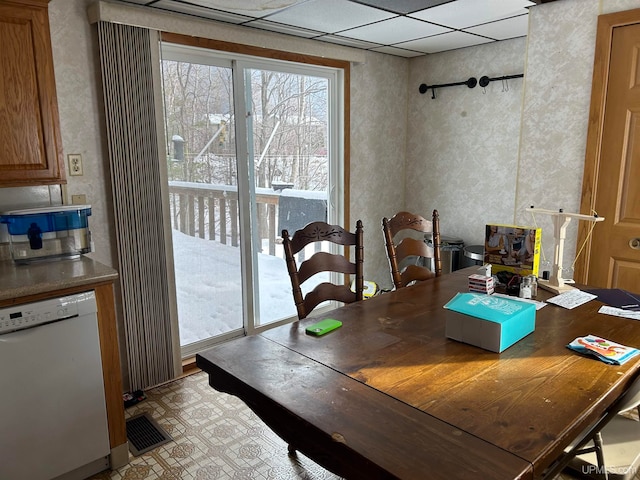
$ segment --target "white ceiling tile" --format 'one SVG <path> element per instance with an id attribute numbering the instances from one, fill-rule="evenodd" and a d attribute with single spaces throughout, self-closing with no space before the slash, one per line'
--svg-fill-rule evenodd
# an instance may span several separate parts
<path id="1" fill-rule="evenodd" d="M 324 34 L 322 32 L 305 29 L 298 27 L 276 23 L 260 19 L 258 20 L 253 20 L 244 24 L 244 25 L 275 32 L 298 36 L 306 38 L 313 38 Z"/>
<path id="2" fill-rule="evenodd" d="M 434 53 L 488 43 L 493 41 L 493 40 L 457 31 L 402 43 L 395 45 L 396 46 L 426 53 Z"/>
<path id="3" fill-rule="evenodd" d="M 168 0 L 161 0 L 153 4 L 153 7 L 175 12 L 193 15 L 205 18 L 237 24 L 243 23 L 252 18 L 244 16 L 203 7 L 201 6 L 186 4 Z"/>
<path id="4" fill-rule="evenodd" d="M 394 17 L 394 14 L 345 0 L 310 0 L 304 3 L 299 4 L 269 16 L 269 20 L 313 30 L 317 30 L 329 33 L 334 33 L 344 30 Z"/>
<path id="5" fill-rule="evenodd" d="M 526 36 L 528 33 L 528 14 L 519 16 L 473 27 L 466 29 L 468 32 L 493 38 L 497 40 L 503 40 L 518 37 Z"/>
<path id="6" fill-rule="evenodd" d="M 456 1 L 448 3 L 414 13 L 408 16 L 439 24 L 455 28 L 464 28 L 527 13 L 526 7 L 535 5 L 532 1 L 526 0 L 456 0 Z"/>
<path id="7" fill-rule="evenodd" d="M 409 58 L 425 55 L 421 52 L 407 50 L 390 46 L 382 46 L 384 47 L 374 48 L 370 50 L 372 51 L 399 56 Z"/>
<path id="8" fill-rule="evenodd" d="M 401 56 L 413 57 L 416 51 L 424 54 L 438 52 L 528 35 L 528 8 L 536 4 L 531 0 L 169 0 L 110 0 L 119 3 L 139 5 L 143 8 L 157 8 L 161 10 L 196 16 L 268 31 Z"/>
<path id="9" fill-rule="evenodd" d="M 188 0 L 188 2 L 194 4 L 209 8 L 235 13 L 255 18 L 260 18 L 279 11 L 294 4 L 299 3 L 304 0 L 244 0 L 240 1 L 236 0 Z"/>
<path id="10" fill-rule="evenodd" d="M 392 0 L 394 1 L 386 0 L 359 0 L 357 2 L 401 14 L 406 14 L 441 4 L 450 2 L 452 0 Z"/>
<path id="11" fill-rule="evenodd" d="M 397 17 L 361 27 L 340 32 L 340 35 L 368 41 L 374 41 L 380 44 L 384 44 L 388 45 L 406 41 L 417 38 L 430 36 L 452 30 L 443 27 L 418 20 L 405 17 Z"/>
<path id="12" fill-rule="evenodd" d="M 381 46 L 381 44 L 354 39 L 349 38 L 336 35 L 326 35 L 321 37 L 317 37 L 316 39 L 342 45 L 347 46 L 364 49 L 368 49 Z"/>

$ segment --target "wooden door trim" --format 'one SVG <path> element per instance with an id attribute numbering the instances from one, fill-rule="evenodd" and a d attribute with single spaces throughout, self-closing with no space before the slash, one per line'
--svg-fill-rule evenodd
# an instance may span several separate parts
<path id="1" fill-rule="evenodd" d="M 613 34 L 614 28 L 640 23 L 640 8 L 626 11 L 602 15 L 598 17 L 592 84 L 591 99 L 586 146 L 580 212 L 591 216 L 595 208 L 597 196 L 597 184 L 601 157 L 602 141 L 606 100 Z M 577 243 L 579 249 L 584 244 L 583 251 L 576 260 L 574 277 L 578 282 L 586 284 L 590 281 L 588 267 L 590 261 L 592 239 L 588 235 L 592 226 L 590 222 L 579 222 Z"/>

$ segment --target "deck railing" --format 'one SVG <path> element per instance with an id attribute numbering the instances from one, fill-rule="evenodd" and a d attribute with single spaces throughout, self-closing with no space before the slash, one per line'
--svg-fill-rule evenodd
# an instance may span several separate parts
<path id="1" fill-rule="evenodd" d="M 239 246 L 238 205 L 238 195 L 236 186 L 219 185 L 174 181 L 169 181 L 169 192 L 172 228 L 191 236 L 217 241 L 221 243 L 235 246 Z M 256 196 L 260 237 L 268 239 L 268 255 L 276 256 L 276 240 L 279 236 L 277 229 L 277 215 L 280 193 L 269 188 L 256 188 Z"/>

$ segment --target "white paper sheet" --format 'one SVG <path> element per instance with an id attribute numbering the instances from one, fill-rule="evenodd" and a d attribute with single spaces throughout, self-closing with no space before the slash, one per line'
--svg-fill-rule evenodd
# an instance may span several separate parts
<path id="1" fill-rule="evenodd" d="M 572 289 L 574 290 L 569 290 L 547 300 L 547 302 L 552 303 L 567 309 L 572 309 L 585 303 L 597 297 L 598 296 L 576 289 Z"/>
<path id="2" fill-rule="evenodd" d="M 538 310 L 539 310 L 545 306 L 546 306 L 546 303 L 544 302 L 531 299 L 526 299 L 505 294 L 498 293 L 494 293 L 493 296 L 495 296 L 521 301 L 527 303 L 531 303 L 535 305 L 537 311 Z"/>
<path id="3" fill-rule="evenodd" d="M 637 320 L 640 320 L 640 311 L 633 311 L 612 307 L 604 305 L 599 309 L 599 313 L 621 317 Z"/>

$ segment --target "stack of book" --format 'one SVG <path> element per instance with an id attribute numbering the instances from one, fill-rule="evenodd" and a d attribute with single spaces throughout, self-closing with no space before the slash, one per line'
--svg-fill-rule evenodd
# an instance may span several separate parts
<path id="1" fill-rule="evenodd" d="M 494 281 L 492 276 L 486 276 L 478 274 L 469 275 L 468 280 L 469 291 L 474 292 L 488 294 L 494 293 Z"/>

